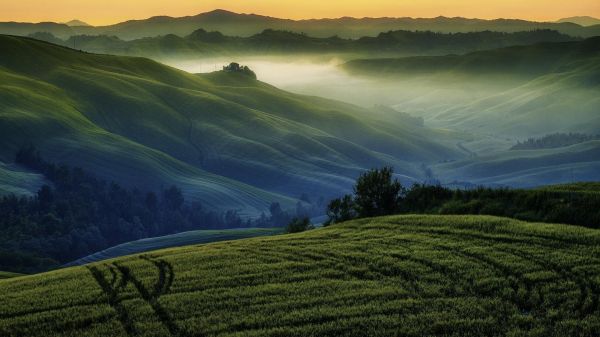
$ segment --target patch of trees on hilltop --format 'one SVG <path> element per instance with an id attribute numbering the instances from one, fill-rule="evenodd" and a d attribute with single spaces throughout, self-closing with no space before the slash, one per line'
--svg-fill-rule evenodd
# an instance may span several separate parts
<path id="1" fill-rule="evenodd" d="M 353 219 L 398 214 L 446 214 L 469 215 L 488 215 L 508 217 L 529 221 L 570 224 L 600 229 L 600 193 L 581 193 L 548 189 L 530 190 L 499 188 L 479 188 L 468 190 L 454 190 L 438 185 L 427 185 L 417 184 L 407 189 L 401 186 L 398 180 L 394 179 L 392 168 L 386 167 L 368 171 L 359 176 L 354 187 L 354 193 L 331 201 L 328 206 L 327 213 L 329 217 L 327 225 Z"/>
<path id="2" fill-rule="evenodd" d="M 510 149 L 513 150 L 524 150 L 547 149 L 557 148 L 574 145 L 593 140 L 600 140 L 600 135 L 591 135 L 579 133 L 556 133 L 537 138 L 530 138 L 523 142 L 519 142 Z"/>

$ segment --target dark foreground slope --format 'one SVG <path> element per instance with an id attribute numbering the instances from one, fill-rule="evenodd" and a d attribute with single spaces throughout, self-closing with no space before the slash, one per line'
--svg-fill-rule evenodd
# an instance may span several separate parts
<path id="1" fill-rule="evenodd" d="M 484 217 L 397 216 L 354 221 L 304 233 L 226 242 L 160 251 L 32 276 L 0 281 L 0 335 L 6 336 L 357 336 L 594 336 L 600 328 L 600 277 L 599 232 L 571 226 L 527 223 L 502 218 Z"/>
<path id="2" fill-rule="evenodd" d="M 0 36 L 2 51 L 0 55 L 0 162 L 10 163 L 18 149 L 28 144 L 36 145 L 48 161 L 82 167 L 106 179 L 148 190 L 174 184 L 182 188 L 189 198 L 199 200 L 209 207 L 225 209 L 239 209 L 248 214 L 259 214 L 273 201 L 280 201 L 284 205 L 293 205 L 293 198 L 305 192 L 315 197 L 339 194 L 339 187 L 347 187 L 361 169 L 390 164 L 407 176 L 417 177 L 424 174 L 406 162 L 433 162 L 443 158 L 460 156 L 457 152 L 436 143 L 436 139 L 446 137 L 424 128 L 380 121 L 363 109 L 339 102 L 288 93 L 238 73 L 219 72 L 205 75 L 189 74 L 146 59 L 89 54 L 26 38 Z"/>

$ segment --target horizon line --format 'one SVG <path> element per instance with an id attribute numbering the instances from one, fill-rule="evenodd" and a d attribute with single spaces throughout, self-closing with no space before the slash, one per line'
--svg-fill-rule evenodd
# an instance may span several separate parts
<path id="1" fill-rule="evenodd" d="M 491 18 L 459 16 L 447 16 L 442 14 L 430 17 L 424 16 L 366 16 L 362 17 L 354 16 L 324 17 L 290 18 L 273 16 L 251 12 L 237 12 L 221 8 L 216 8 L 212 10 L 190 15 L 177 16 L 165 15 L 156 15 L 145 17 L 128 19 L 105 24 L 90 24 L 88 20 L 78 17 L 67 20 L 60 20 L 24 21 L 10 20 L 12 21 L 0 21 L 6 23 L 20 23 L 39 24 L 48 23 L 65 24 L 68 22 L 76 20 L 81 21 L 93 27 L 97 27 L 110 26 L 133 21 L 143 21 L 155 18 L 159 18 L 163 17 L 176 19 L 193 17 L 216 12 L 224 12 L 237 15 L 256 16 L 275 19 L 295 21 L 328 20 L 353 19 L 359 20 L 364 19 L 434 19 L 441 18 L 456 19 L 479 20 L 489 21 L 500 20 L 516 20 L 541 23 L 556 23 L 561 19 L 577 17 L 586 17 L 598 19 L 589 15 L 573 15 L 547 20 L 530 19 L 515 17 L 495 17 Z"/>

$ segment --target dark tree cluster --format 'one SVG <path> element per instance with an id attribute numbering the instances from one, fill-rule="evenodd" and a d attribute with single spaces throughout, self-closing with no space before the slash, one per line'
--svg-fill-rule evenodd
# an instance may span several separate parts
<path id="1" fill-rule="evenodd" d="M 174 186 L 158 192 L 124 188 L 117 183 L 104 181 L 81 169 L 46 162 L 35 148 L 30 146 L 19 151 L 16 156 L 17 163 L 43 174 L 50 184 L 45 185 L 32 197 L 3 196 L 0 200 L 0 270 L 10 271 L 31 272 L 48 269 L 123 242 L 196 229 L 221 229 L 228 228 L 284 226 L 293 218 L 277 203 L 271 204 L 271 214 L 255 220 L 242 219 L 235 210 L 218 212 L 206 209 L 200 202 L 186 202 L 181 190 Z"/>
<path id="2" fill-rule="evenodd" d="M 556 133 L 537 138 L 530 138 L 523 142 L 519 142 L 510 149 L 513 150 L 524 150 L 547 149 L 569 146 L 593 140 L 600 140 L 600 135 L 591 135 L 579 133 Z"/>
<path id="3" fill-rule="evenodd" d="M 309 217 L 304 217 L 306 218 L 294 218 L 290 221 L 286 227 L 286 232 L 289 233 L 297 233 L 307 231 L 307 230 L 314 229 L 314 227 L 311 223 Z"/>
<path id="4" fill-rule="evenodd" d="M 327 213 L 329 217 L 328 223 L 332 223 L 344 221 L 354 218 L 359 218 L 381 216 L 398 213 L 403 190 L 399 181 L 393 178 L 393 169 L 389 167 L 385 167 L 381 169 L 375 169 L 364 173 L 359 176 L 354 187 L 354 195 L 347 195 L 339 199 L 334 199 L 329 203 Z"/>
<path id="5" fill-rule="evenodd" d="M 256 74 L 247 66 L 242 66 L 235 62 L 233 62 L 228 65 L 222 67 L 224 72 L 237 73 L 243 74 L 250 77 L 254 79 L 257 79 Z"/>
<path id="6" fill-rule="evenodd" d="M 394 214 L 407 214 L 411 213 L 432 214 L 495 215 L 530 221 L 569 224 L 595 228 L 600 228 L 600 193 L 580 193 L 569 191 L 512 189 L 504 188 L 487 188 L 481 187 L 469 190 L 451 189 L 437 185 L 425 185 L 417 184 L 408 189 L 402 188 L 397 180 L 393 180 L 393 172 L 391 168 L 372 170 L 361 175 L 356 182 L 353 195 L 349 195 L 330 201 L 327 211 L 329 218 L 328 224 L 346 221 L 351 219 Z"/>

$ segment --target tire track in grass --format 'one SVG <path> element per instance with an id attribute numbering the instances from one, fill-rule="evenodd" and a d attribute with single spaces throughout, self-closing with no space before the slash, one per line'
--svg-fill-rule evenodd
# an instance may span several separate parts
<path id="1" fill-rule="evenodd" d="M 100 287 L 107 296 L 109 305 L 116 311 L 119 320 L 128 336 L 137 336 L 138 334 L 129 315 L 129 314 L 122 304 L 121 301 L 118 297 L 119 293 L 124 289 L 129 281 L 126 274 L 122 274 L 121 280 L 116 285 L 108 282 L 105 278 L 103 273 L 95 266 L 89 266 L 88 269 Z M 114 279 L 116 282 L 116 270 L 113 275 L 115 276 Z M 112 266 L 108 266 L 108 270 L 112 270 Z"/>
<path id="2" fill-rule="evenodd" d="M 550 269 L 559 275 L 564 279 L 572 280 L 579 291 L 579 295 L 575 310 L 576 314 L 571 317 L 582 319 L 597 312 L 599 308 L 600 287 L 592 280 L 570 270 L 565 269 L 556 264 L 538 257 L 534 255 L 514 249 L 507 248 L 503 249 L 495 245 L 494 250 L 526 261 L 533 262 L 544 270 Z M 543 306 L 545 294 L 542 289 L 542 284 L 552 284 L 545 281 L 537 281 L 529 280 L 521 273 L 512 273 L 510 267 L 504 266 L 493 259 L 484 255 L 479 256 L 478 254 L 472 253 L 459 248 L 442 245 L 437 245 L 421 242 L 421 244 L 434 248 L 440 249 L 451 250 L 459 253 L 464 256 L 479 260 L 499 270 L 507 276 L 511 274 L 516 277 L 518 281 L 512 285 L 516 295 L 520 287 L 525 289 L 525 297 L 508 298 L 507 300 L 515 304 L 522 313 L 528 315 L 535 310 L 542 315 L 537 315 L 538 319 L 543 320 L 548 320 L 547 311 Z M 447 232 L 439 233 L 415 229 L 410 232 L 418 233 L 428 237 L 440 239 L 444 237 L 450 237 L 460 240 L 470 239 L 480 244 L 486 244 L 486 238 L 480 235 L 476 236 L 468 234 Z M 568 247 L 554 248 L 559 249 L 566 250 Z M 551 320 L 552 327 L 557 323 Z M 544 243 L 538 246 L 548 247 Z M 585 304 L 589 296 L 590 302 Z M 503 240 L 498 243 L 507 243 Z M 560 304 L 553 307 L 560 307 Z"/>
<path id="3" fill-rule="evenodd" d="M 571 270 L 567 270 L 552 262 L 538 257 L 532 254 L 520 250 L 495 246 L 495 251 L 500 251 L 530 262 L 534 262 L 544 270 L 550 269 L 566 279 L 572 280 L 578 286 L 580 294 L 578 301 L 577 310 L 581 318 L 593 313 L 600 308 L 600 288 L 593 281 L 586 277 L 579 275 Z M 474 235 L 470 233 L 458 233 L 442 232 L 443 235 L 462 240 L 469 238 L 484 244 L 488 236 L 480 235 Z M 524 284 L 528 287 L 527 292 L 531 293 L 535 285 L 523 278 Z M 565 247 L 559 248 L 555 246 L 550 246 L 543 243 L 537 243 L 538 246 L 551 247 L 555 249 L 560 249 L 565 250 Z M 540 302 L 543 302 L 543 293 L 539 287 L 535 288 L 540 296 Z M 589 296 L 591 303 L 586 306 L 585 301 Z M 496 242 L 507 244 L 508 240 L 500 240 Z M 427 231 L 427 236 L 431 236 L 434 232 Z M 422 233 L 424 231 L 417 230 L 412 231 Z"/>
<path id="4" fill-rule="evenodd" d="M 578 285 L 580 292 L 580 296 L 578 300 L 577 309 L 581 318 L 593 313 L 599 309 L 599 292 L 600 290 L 593 281 L 583 275 L 579 275 L 570 269 L 561 267 L 557 264 L 539 257 L 533 254 L 515 249 L 507 248 L 499 248 L 498 249 L 530 261 L 534 261 L 539 265 L 545 268 L 548 268 L 559 274 L 563 278 L 572 280 Z M 591 299 L 591 303 L 587 306 L 585 302 L 588 297 Z"/>
<path id="5" fill-rule="evenodd" d="M 142 256 L 141 259 L 151 263 L 155 266 L 159 273 L 157 282 L 154 286 L 154 289 L 151 291 L 139 280 L 133 274 L 129 268 L 123 265 L 115 263 L 116 268 L 133 284 L 141 296 L 151 307 L 161 322 L 167 329 L 171 336 L 177 337 L 181 335 L 179 328 L 167 310 L 159 303 L 158 299 L 164 294 L 169 291 L 171 285 L 174 277 L 173 268 L 169 263 L 163 260 L 155 260 L 146 256 Z"/>
<path id="6" fill-rule="evenodd" d="M 512 282 L 512 287 L 515 294 L 518 294 L 520 288 L 524 288 L 525 296 L 521 299 L 513 298 L 508 300 L 512 302 L 522 313 L 529 313 L 535 307 L 539 305 L 539 303 L 531 303 L 531 284 L 523 277 L 522 273 L 513 271 L 510 267 L 506 266 L 491 258 L 486 256 L 466 251 L 457 247 L 454 247 L 441 244 L 435 244 L 420 240 L 409 240 L 415 243 L 436 249 L 442 250 L 456 254 L 465 258 L 477 261 L 481 264 L 486 265 L 499 272 L 509 280 L 513 278 L 517 280 L 517 282 Z M 413 230 L 413 229 L 406 231 L 408 233 L 419 234 L 432 239 L 441 239 L 445 236 L 461 236 L 456 233 L 434 233 L 417 229 Z"/>
<path id="7" fill-rule="evenodd" d="M 315 250 L 307 252 L 302 251 L 293 252 L 269 249 L 265 249 L 264 252 L 269 252 L 271 257 L 275 256 L 284 261 L 306 262 L 307 260 L 319 263 L 320 262 L 328 264 L 332 270 L 336 270 L 342 272 L 346 275 L 356 280 L 368 280 L 387 279 L 385 278 L 396 276 L 404 281 L 403 285 L 410 291 L 417 293 L 422 292 L 416 281 L 417 281 L 417 276 L 405 270 L 396 269 L 397 275 L 388 275 L 377 267 L 371 264 L 363 257 L 356 255 L 342 255 L 331 252 L 323 252 Z M 349 269 L 348 265 L 353 266 L 363 266 L 373 275 L 369 277 L 363 273 Z"/>
<path id="8" fill-rule="evenodd" d="M 462 257 L 464 261 L 469 261 L 478 267 L 485 266 L 492 267 L 489 270 L 493 271 L 495 275 L 502 276 L 507 276 L 504 272 L 496 266 L 490 264 L 486 261 L 467 255 L 463 251 L 456 249 L 449 249 L 445 246 L 435 245 L 431 243 L 418 240 L 412 240 L 404 238 L 397 238 L 395 242 L 396 246 L 402 247 L 409 252 L 406 256 L 398 252 L 392 252 L 389 256 L 416 262 L 427 266 L 434 271 L 446 276 L 449 280 L 462 280 L 467 292 L 460 294 L 456 288 L 444 289 L 445 296 L 453 296 L 466 297 L 472 295 L 482 298 L 493 299 L 496 295 L 485 292 L 475 286 L 472 279 L 465 278 L 465 275 L 447 265 L 437 262 L 433 259 L 429 259 L 425 257 L 418 257 L 419 253 L 411 245 L 416 245 L 420 248 L 436 248 L 451 254 L 457 257 Z M 519 303 L 515 302 L 514 297 L 500 296 L 504 303 L 516 306 L 519 310 L 523 311 Z M 498 326 L 506 327 L 508 322 L 508 315 L 498 315 Z M 515 288 L 519 283 L 510 285 L 517 292 Z"/>

